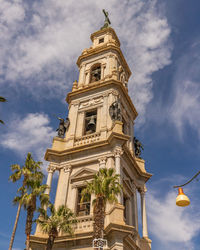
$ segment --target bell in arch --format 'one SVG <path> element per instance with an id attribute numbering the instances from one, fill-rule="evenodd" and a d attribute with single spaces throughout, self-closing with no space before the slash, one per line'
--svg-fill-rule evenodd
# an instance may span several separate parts
<path id="1" fill-rule="evenodd" d="M 93 132 L 95 132 L 96 128 L 95 117 L 96 116 L 92 115 L 89 121 L 87 126 L 87 130 L 89 130 Z"/>

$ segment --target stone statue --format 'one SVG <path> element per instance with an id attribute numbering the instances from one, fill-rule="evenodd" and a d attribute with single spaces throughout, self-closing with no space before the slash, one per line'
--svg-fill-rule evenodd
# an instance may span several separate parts
<path id="1" fill-rule="evenodd" d="M 114 102 L 113 102 L 109 108 L 109 113 L 111 117 L 111 119 L 115 121 L 115 120 L 122 121 L 121 108 L 121 104 L 119 100 L 118 100 Z"/>
<path id="2" fill-rule="evenodd" d="M 104 11 L 106 10 L 104 9 L 102 10 L 105 16 L 104 26 L 100 29 L 103 29 L 109 27 L 110 23 L 111 24 L 110 20 L 108 16 L 108 12 Z"/>
<path id="3" fill-rule="evenodd" d="M 62 138 L 64 137 L 67 130 L 69 128 L 70 122 L 69 118 L 67 117 L 65 121 L 63 118 L 58 117 L 56 118 L 60 120 L 59 127 L 56 131 L 58 131 L 58 137 Z"/>
<path id="4" fill-rule="evenodd" d="M 144 150 L 142 143 L 135 137 L 134 136 L 133 143 L 134 141 L 135 155 L 136 157 L 141 158 L 140 156 L 141 154 L 141 149 Z"/>

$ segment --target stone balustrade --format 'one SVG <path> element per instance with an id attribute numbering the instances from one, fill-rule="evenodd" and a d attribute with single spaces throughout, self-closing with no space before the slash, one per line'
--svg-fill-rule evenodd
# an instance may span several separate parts
<path id="1" fill-rule="evenodd" d="M 100 132 L 98 132 L 90 134 L 75 138 L 74 146 L 79 146 L 95 142 L 100 140 Z"/>
<path id="2" fill-rule="evenodd" d="M 83 216 L 75 218 L 77 219 L 77 223 L 75 227 L 74 226 L 75 232 L 80 231 L 92 231 L 93 229 L 93 217 L 90 215 L 86 216 Z"/>

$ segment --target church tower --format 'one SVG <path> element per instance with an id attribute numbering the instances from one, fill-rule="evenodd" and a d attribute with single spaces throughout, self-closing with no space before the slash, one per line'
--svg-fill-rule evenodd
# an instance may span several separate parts
<path id="1" fill-rule="evenodd" d="M 50 193 L 53 174 L 56 170 L 59 174 L 55 202 L 56 209 L 63 204 L 70 208 L 75 214 L 78 222 L 75 229 L 73 237 L 62 233 L 56 238 L 53 249 L 92 250 L 93 217 L 92 200 L 95 198 L 92 196 L 90 201 L 80 205 L 81 192 L 85 185 L 85 181 L 90 181 L 100 168 L 114 168 L 116 173 L 120 175 L 120 182 L 123 186 L 123 191 L 118 197 L 118 203 L 114 204 L 107 204 L 105 222 L 105 233 L 104 238 L 107 242 L 107 249 L 112 250 L 151 250 L 151 241 L 148 237 L 145 198 L 146 189 L 145 184 L 152 175 L 145 170 L 145 162 L 135 152 L 133 141 L 134 139 L 134 121 L 138 114 L 128 94 L 128 82 L 131 72 L 120 48 L 120 42 L 114 30 L 108 25 L 106 25 L 91 35 L 92 46 L 88 49 L 84 49 L 77 61 L 79 72 L 79 79 L 73 83 L 72 90 L 67 96 L 66 100 L 69 106 L 67 130 L 64 137 L 60 136 L 54 137 L 52 147 L 46 151 L 45 158 L 49 162 L 47 182 L 49 188 L 46 193 Z M 47 238 L 37 226 L 35 235 L 31 236 L 31 248 L 34 250 L 44 248 Z M 137 193 L 141 200 L 141 212 L 138 214 Z M 142 225 L 140 231 L 138 224 Z M 141 213 L 141 218 L 137 215 Z"/>

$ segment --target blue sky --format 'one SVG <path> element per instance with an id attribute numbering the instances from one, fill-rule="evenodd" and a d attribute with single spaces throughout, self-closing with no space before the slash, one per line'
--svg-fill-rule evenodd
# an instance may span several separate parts
<path id="1" fill-rule="evenodd" d="M 176 191 L 171 187 L 184 182 L 198 171 L 200 167 L 200 145 L 199 141 L 200 135 L 200 73 L 199 69 L 200 61 L 200 2 L 196 0 L 167 0 L 131 0 L 127 1 L 107 0 L 52 1 L 28 1 L 16 0 L 10 1 L 0 0 L 0 95 L 6 97 L 9 102 L 0 104 L 0 118 L 5 121 L 5 125 L 0 127 L 0 162 L 1 166 L 0 187 L 2 197 L 0 219 L 0 249 L 7 249 L 16 213 L 17 208 L 12 205 L 12 200 L 16 193 L 17 185 L 8 182 L 8 178 L 11 172 L 9 166 L 15 163 L 23 164 L 27 152 L 32 152 L 36 160 L 42 159 L 46 148 L 50 146 L 58 124 L 53 115 L 66 116 L 68 110 L 65 101 L 65 96 L 72 86 L 72 82 L 78 78 L 78 70 L 75 62 L 83 49 L 91 46 L 90 34 L 100 28 L 103 22 L 102 8 L 109 11 L 112 24 L 121 42 L 121 47 L 133 74 L 129 82 L 129 93 L 138 111 L 139 115 L 135 123 L 135 134 L 144 143 L 143 157 L 146 161 L 146 169 L 154 175 L 148 183 L 147 203 L 149 235 L 152 240 L 152 250 L 199 250 L 200 239 L 199 182 L 192 183 L 184 189 L 191 200 L 191 206 L 182 209 L 175 206 Z M 24 233 L 25 213 L 22 211 L 14 245 L 15 250 L 24 249 L 25 237 Z"/>

